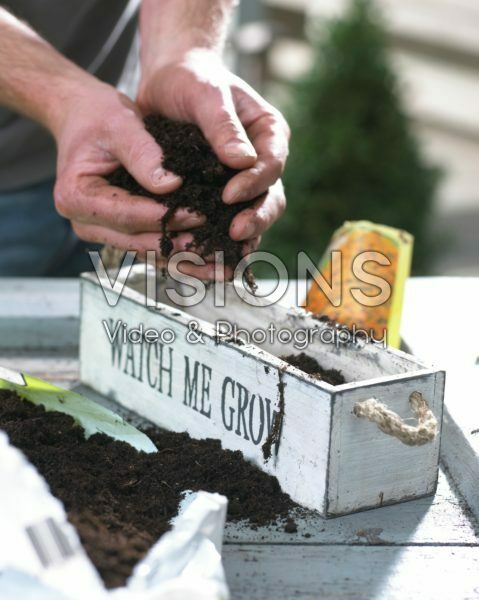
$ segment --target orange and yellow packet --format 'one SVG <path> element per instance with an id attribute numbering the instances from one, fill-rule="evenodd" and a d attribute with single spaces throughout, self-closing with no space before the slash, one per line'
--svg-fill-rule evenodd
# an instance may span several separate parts
<path id="1" fill-rule="evenodd" d="M 330 283 L 333 278 L 340 278 L 341 291 L 332 302 L 317 280 L 313 280 L 308 292 L 305 304 L 306 309 L 318 315 L 326 315 L 331 319 L 352 328 L 365 330 L 372 333 L 376 340 L 386 338 L 388 345 L 395 347 L 400 346 L 400 324 L 402 311 L 405 283 L 410 274 L 413 246 L 413 236 L 405 231 L 367 221 L 346 222 L 335 232 L 318 268 L 323 277 Z"/>

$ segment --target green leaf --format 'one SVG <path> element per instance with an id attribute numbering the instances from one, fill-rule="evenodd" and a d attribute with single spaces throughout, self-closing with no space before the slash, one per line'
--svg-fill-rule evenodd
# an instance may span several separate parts
<path id="1" fill-rule="evenodd" d="M 144 434 L 111 411 L 81 395 L 52 385 L 44 381 L 0 367 L 0 388 L 14 391 L 21 397 L 37 405 L 43 405 L 47 411 L 57 411 L 71 416 L 84 430 L 87 438 L 96 433 L 103 433 L 117 440 L 126 442 L 140 451 L 153 454 L 157 449 L 151 440 Z"/>

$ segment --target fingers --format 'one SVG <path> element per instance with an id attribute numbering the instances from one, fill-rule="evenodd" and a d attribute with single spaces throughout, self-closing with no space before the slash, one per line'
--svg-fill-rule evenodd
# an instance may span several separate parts
<path id="1" fill-rule="evenodd" d="M 132 235 L 116 231 L 102 226 L 73 222 L 72 227 L 78 237 L 86 241 L 102 244 L 107 244 L 126 251 L 132 251 L 136 252 L 140 258 L 144 258 L 147 251 L 156 251 L 160 257 L 159 249 L 161 236 L 157 233 L 143 233 Z M 192 233 L 182 233 L 171 239 L 173 247 L 171 255 L 187 250 L 193 239 Z"/>
<path id="2" fill-rule="evenodd" d="M 102 226 L 122 233 L 135 234 L 161 231 L 162 227 L 160 221 L 168 210 L 166 206 L 144 197 L 131 195 L 121 188 L 108 185 L 103 178 L 94 176 L 83 177 L 64 174 L 57 181 L 54 194 L 57 211 L 64 217 L 76 222 Z M 205 217 L 196 213 L 191 213 L 184 209 L 178 209 L 168 222 L 167 229 L 173 231 L 184 231 L 201 225 L 205 222 Z"/>
<path id="3" fill-rule="evenodd" d="M 286 205 L 286 200 L 283 186 L 281 180 L 278 180 L 268 191 L 256 201 L 254 205 L 240 212 L 233 220 L 230 227 L 230 235 L 233 240 L 252 240 L 256 238 L 266 231 L 284 212 Z"/>
<path id="4" fill-rule="evenodd" d="M 197 98 L 194 109 L 195 120 L 217 155 L 221 162 L 235 169 L 243 169 L 253 166 L 257 158 L 256 152 L 237 114 L 229 88 L 225 88 L 208 85 Z"/>
<path id="5" fill-rule="evenodd" d="M 160 194 L 168 193 L 181 186 L 181 178 L 174 174 L 164 169 L 162 165 L 164 156 L 161 148 L 155 140 L 146 130 L 141 120 L 135 112 L 131 111 L 126 118 L 123 112 L 121 123 L 112 122 L 111 131 L 111 146 L 109 150 L 120 162 L 131 175 L 145 188 L 154 193 Z"/>
<path id="6" fill-rule="evenodd" d="M 245 256 L 255 251 L 259 246 L 261 242 L 261 235 L 246 241 L 243 245 L 242 248 L 242 256 Z"/>
<path id="7" fill-rule="evenodd" d="M 177 268 L 181 273 L 195 277 L 202 280 L 208 280 L 227 281 L 233 279 L 233 269 L 228 266 L 224 266 L 224 269 L 217 269 L 215 263 L 207 263 L 204 265 L 198 266 L 192 262 L 186 261 L 178 262 Z"/>
<path id="8" fill-rule="evenodd" d="M 261 241 L 261 235 L 252 239 L 244 241 L 246 242 L 241 245 L 241 256 L 245 256 L 255 251 L 258 247 Z M 207 255 L 203 254 L 204 248 L 196 246 L 193 242 L 193 244 L 187 248 L 192 252 L 199 255 L 203 258 L 206 263 L 213 263 L 216 261 L 216 257 L 215 252 Z"/>
<path id="9" fill-rule="evenodd" d="M 172 248 L 169 257 L 162 256 L 159 249 L 161 236 L 156 233 L 143 233 L 131 235 L 115 231 L 105 227 L 75 222 L 73 222 L 72 227 L 78 237 L 86 241 L 96 243 L 109 245 L 127 251 L 133 251 L 137 253 L 138 258 L 143 259 L 147 256 L 147 252 L 156 252 L 158 259 L 158 263 L 164 264 L 166 259 L 171 257 L 179 253 L 185 253 L 186 257 L 190 256 L 196 259 L 193 261 L 183 260 L 181 264 L 191 264 L 196 265 L 198 260 L 210 271 L 209 267 L 214 265 L 214 257 L 199 257 L 192 248 L 193 236 L 191 233 L 181 233 L 175 237 L 171 237 Z"/>
<path id="10" fill-rule="evenodd" d="M 82 240 L 103 244 L 107 244 L 126 251 L 133 251 L 137 253 L 137 258 L 141 260 L 151 259 L 150 255 L 146 256 L 148 252 L 155 252 L 158 266 L 168 267 L 168 260 L 159 252 L 159 238 L 158 234 L 145 233 L 136 235 L 123 234 L 104 227 L 75 223 L 71 223 L 75 232 Z M 233 275 L 233 269 L 228 266 L 218 269 L 214 263 L 198 257 L 196 261 L 182 260 L 175 264 L 175 268 L 183 274 L 190 275 L 203 280 L 230 280 Z M 170 256 L 184 251 L 188 257 L 192 253 L 188 250 L 193 238 L 191 234 L 185 233 L 172 238 L 173 248 Z"/>
<path id="11" fill-rule="evenodd" d="M 288 155 L 289 131 L 287 123 L 278 111 L 264 102 L 260 104 L 256 97 L 243 97 L 237 103 L 239 114 L 245 124 L 249 136 L 257 152 L 258 159 L 254 166 L 242 171 L 229 181 L 223 193 L 223 200 L 228 204 L 246 201 L 256 197 L 263 193 L 282 176 Z"/>

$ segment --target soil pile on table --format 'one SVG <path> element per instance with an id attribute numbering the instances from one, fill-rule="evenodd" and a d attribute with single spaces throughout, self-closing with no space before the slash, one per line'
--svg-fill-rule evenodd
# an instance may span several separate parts
<path id="1" fill-rule="evenodd" d="M 168 211 L 162 219 L 163 235 L 160 245 L 162 255 L 168 258 L 173 248 L 172 237 L 178 234 L 165 230 L 167 222 L 178 208 L 185 208 L 193 212 L 199 212 L 206 216 L 206 224 L 190 231 L 194 237 L 192 247 L 203 257 L 213 256 L 215 251 L 224 251 L 224 263 L 234 269 L 242 257 L 242 242 L 233 241 L 229 235 L 229 228 L 232 220 L 239 213 L 255 201 L 229 205 L 222 202 L 222 194 L 227 182 L 238 172 L 220 163 L 198 126 L 192 124 L 173 121 L 159 115 L 149 115 L 144 121 L 147 130 L 160 145 L 164 153 L 163 166 L 168 170 L 182 177 L 183 182 L 180 188 L 168 194 L 156 195 L 145 189 L 128 173 L 124 167 L 120 167 L 107 177 L 110 184 L 121 187 L 133 194 L 145 196 L 162 203 L 168 207 Z M 255 286 L 249 271 L 245 276 L 249 284 Z"/>
<path id="2" fill-rule="evenodd" d="M 346 383 L 345 378 L 339 370 L 333 369 L 326 369 L 321 366 L 316 359 L 303 352 L 297 355 L 291 355 L 281 356 L 280 358 L 291 365 L 320 380 L 322 380 L 334 386 Z"/>
<path id="3" fill-rule="evenodd" d="M 70 521 L 76 528 L 86 551 L 109 588 L 124 585 L 136 564 L 150 548 L 170 527 L 170 520 L 176 515 L 183 490 L 218 492 L 228 496 L 228 521 L 247 520 L 252 528 L 264 525 L 280 525 L 289 533 L 297 529 L 289 514 L 291 509 L 298 508 L 286 494 L 282 493 L 277 480 L 247 462 L 239 451 L 222 450 L 218 440 L 194 440 L 184 433 L 174 433 L 155 428 L 145 430 L 160 451 L 154 454 L 139 453 L 127 443 L 116 441 L 103 434 L 96 434 L 85 440 L 82 428 L 69 416 L 59 412 L 46 412 L 44 408 L 23 400 L 13 392 L 0 390 L 0 428 L 8 434 L 11 443 L 21 450 L 46 480 L 53 494 L 63 502 Z"/>

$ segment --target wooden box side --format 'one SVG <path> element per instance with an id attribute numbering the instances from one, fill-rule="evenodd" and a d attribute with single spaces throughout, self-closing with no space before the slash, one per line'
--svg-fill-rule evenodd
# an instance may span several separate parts
<path id="1" fill-rule="evenodd" d="M 417 376 L 399 376 L 390 382 L 361 386 L 338 393 L 333 408 L 332 429 L 327 498 L 327 513 L 331 516 L 398 502 L 431 494 L 435 492 L 437 481 L 444 392 L 444 372 L 432 370 Z M 352 412 L 356 403 L 374 397 L 399 415 L 409 426 L 417 423 L 409 402 L 410 393 L 420 392 L 427 402 L 437 420 L 438 432 L 434 440 L 420 446 L 409 446 L 380 430 L 377 425 L 364 418 L 359 418 Z"/>
<path id="2" fill-rule="evenodd" d="M 131 294 L 124 294 L 115 306 L 108 306 L 99 284 L 85 278 L 82 282 L 82 314 L 80 340 L 81 381 L 155 423 L 173 431 L 186 431 L 194 438 L 217 437 L 224 448 L 239 450 L 266 472 L 276 476 L 283 490 L 299 503 L 325 513 L 326 477 L 330 442 L 332 393 L 301 377 L 282 371 L 283 362 L 255 347 L 219 341 L 214 337 L 214 327 L 203 324 L 199 333 L 204 342 L 192 343 L 188 341 L 188 317 L 166 306 L 161 310 L 148 310 L 140 299 Z M 119 330 L 142 327 L 159 331 L 170 330 L 175 336 L 175 342 L 151 344 L 117 341 L 112 344 L 105 329 L 108 324 L 110 333 L 118 322 L 123 324 Z M 265 459 L 263 450 L 277 421 L 280 426 L 279 444 L 272 443 L 270 460 Z M 280 420 L 281 404 L 284 408 L 284 417 Z"/>

